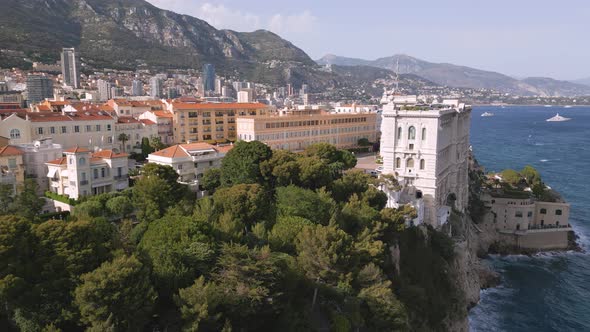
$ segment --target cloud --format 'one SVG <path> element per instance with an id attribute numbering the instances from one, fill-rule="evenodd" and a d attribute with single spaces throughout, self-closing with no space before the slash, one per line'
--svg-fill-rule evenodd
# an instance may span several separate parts
<path id="1" fill-rule="evenodd" d="M 230 29 L 238 31 L 253 31 L 259 29 L 267 29 L 279 34 L 287 35 L 307 32 L 312 31 L 317 19 L 310 11 L 304 11 L 300 13 L 290 14 L 277 13 L 269 17 L 265 17 L 245 11 L 229 8 L 222 4 L 215 4 L 208 2 L 201 3 L 200 5 L 194 0 L 149 0 L 153 5 L 183 14 L 191 15 L 204 20 L 215 27 L 221 29 Z"/>

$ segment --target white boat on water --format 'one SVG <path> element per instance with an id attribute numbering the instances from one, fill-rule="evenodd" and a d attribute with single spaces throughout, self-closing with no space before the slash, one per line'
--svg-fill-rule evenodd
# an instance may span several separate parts
<path id="1" fill-rule="evenodd" d="M 481 115 L 483 117 L 491 117 L 495 115 L 494 113 L 486 112 Z"/>
<path id="2" fill-rule="evenodd" d="M 544 107 L 549 108 L 553 107 L 551 106 L 553 105 L 544 105 Z"/>
<path id="3" fill-rule="evenodd" d="M 556 116 L 553 117 L 546 120 L 548 122 L 559 122 L 568 121 L 572 119 L 570 118 L 564 117 L 559 115 L 559 113 L 557 113 Z"/>
<path id="4" fill-rule="evenodd" d="M 567 106 L 564 106 L 564 108 L 570 108 L 573 106 L 569 105 L 565 105 Z"/>

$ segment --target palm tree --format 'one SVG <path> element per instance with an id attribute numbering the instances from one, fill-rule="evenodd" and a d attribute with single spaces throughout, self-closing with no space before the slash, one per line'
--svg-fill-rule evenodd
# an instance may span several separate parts
<path id="1" fill-rule="evenodd" d="M 130 140 L 130 136 L 124 133 L 120 133 L 122 134 L 119 134 L 118 139 L 121 143 L 122 141 L 122 149 L 125 153 L 125 143 Z"/>

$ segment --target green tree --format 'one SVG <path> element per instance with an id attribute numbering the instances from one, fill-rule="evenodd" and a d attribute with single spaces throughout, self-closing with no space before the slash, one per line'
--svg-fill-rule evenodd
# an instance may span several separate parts
<path id="1" fill-rule="evenodd" d="M 118 196 L 110 199 L 106 202 L 106 207 L 110 213 L 110 214 L 124 218 L 131 214 L 133 211 L 133 203 L 128 197 L 124 196 Z"/>
<path id="2" fill-rule="evenodd" d="M 218 306 L 222 305 L 224 297 L 223 291 L 216 285 L 212 282 L 206 282 L 203 276 L 197 278 L 192 286 L 180 290 L 176 298 L 176 302 L 179 307 L 182 317 L 185 323 L 184 326 L 186 331 L 192 331 L 207 330 L 208 327 L 211 331 L 220 328 L 218 321 L 221 315 L 218 311 Z"/>
<path id="3" fill-rule="evenodd" d="M 257 184 L 240 184 L 227 188 L 222 188 L 216 191 L 213 197 L 216 209 L 222 213 L 229 213 L 233 219 L 238 219 L 246 225 L 250 227 L 257 222 L 270 219 L 272 206 L 269 201 L 269 198 L 264 188 Z"/>
<path id="4" fill-rule="evenodd" d="M 272 150 L 266 145 L 258 141 L 248 142 L 238 141 L 234 146 L 227 154 L 222 161 L 222 173 L 221 182 L 223 186 L 229 186 L 237 184 L 244 184 L 263 183 L 263 179 L 260 168 L 260 164 L 272 157 Z"/>
<path id="5" fill-rule="evenodd" d="M 327 186 L 332 182 L 334 175 L 327 161 L 316 156 L 299 158 L 298 162 L 300 173 L 300 182 L 302 187 L 311 189 L 315 189 Z"/>
<path id="6" fill-rule="evenodd" d="M 519 173 L 514 170 L 510 169 L 509 169 L 502 171 L 501 176 L 504 181 L 512 186 L 515 186 L 519 184 L 522 179 L 522 177 Z"/>
<path id="7" fill-rule="evenodd" d="M 15 198 L 12 185 L 0 184 L 0 215 L 6 215 L 14 213 L 14 204 Z"/>
<path id="8" fill-rule="evenodd" d="M 370 141 L 366 138 L 360 138 L 357 143 L 357 145 L 363 147 L 367 146 L 371 146 L 372 145 Z"/>
<path id="9" fill-rule="evenodd" d="M 343 177 L 333 182 L 331 190 L 336 201 L 340 202 L 344 202 L 348 201 L 353 194 L 361 195 L 363 193 L 368 190 L 371 179 L 369 175 L 364 173 L 364 172 L 359 170 L 355 171 L 346 172 Z"/>
<path id="10" fill-rule="evenodd" d="M 16 197 L 14 204 L 15 208 L 17 214 L 27 219 L 33 219 L 39 215 L 45 203 L 44 199 L 38 196 L 37 192 L 38 190 L 38 185 L 34 179 L 25 179 L 23 186 L 20 192 Z"/>
<path id="11" fill-rule="evenodd" d="M 215 252 L 208 234 L 210 230 L 208 224 L 193 222 L 191 218 L 172 215 L 168 215 L 163 218 L 150 223 L 140 242 L 139 249 L 147 255 L 151 264 L 157 290 L 161 297 L 171 299 L 173 294 L 180 288 L 188 287 L 195 279 L 199 275 L 208 273 L 209 267 L 212 263 Z"/>
<path id="12" fill-rule="evenodd" d="M 149 141 L 150 146 L 153 151 L 158 151 L 163 149 L 166 148 L 166 145 L 164 144 L 159 136 L 152 136 Z"/>
<path id="13" fill-rule="evenodd" d="M 127 142 L 130 140 L 130 136 L 124 133 L 120 133 L 118 136 L 118 140 L 121 142 L 122 150 L 125 151 L 126 151 L 126 142 Z"/>
<path id="14" fill-rule="evenodd" d="M 142 155 L 146 158 L 149 154 L 154 152 L 155 151 L 150 142 L 149 138 L 145 137 L 143 137 L 141 141 L 141 145 Z"/>
<path id="15" fill-rule="evenodd" d="M 533 167 L 527 164 L 521 172 L 522 175 L 530 186 L 533 186 L 537 184 L 541 183 L 541 177 L 539 172 Z"/>
<path id="16" fill-rule="evenodd" d="M 213 194 L 217 188 L 221 187 L 221 179 L 222 173 L 221 169 L 217 168 L 210 168 L 205 172 L 203 176 L 199 182 L 203 189 L 207 191 L 211 194 Z"/>
<path id="17" fill-rule="evenodd" d="M 285 252 L 291 254 L 296 254 L 295 241 L 298 235 L 303 229 L 304 227 L 313 225 L 313 223 L 307 219 L 295 216 L 282 216 L 277 219 L 277 221 L 268 235 L 268 241 L 272 250 Z"/>
<path id="18" fill-rule="evenodd" d="M 333 286 L 338 286 L 339 283 L 349 283 L 355 264 L 353 253 L 353 241 L 352 237 L 342 230 L 334 226 L 329 226 L 316 225 L 306 227 L 297 235 L 296 246 L 298 255 L 297 260 L 300 267 L 304 270 L 307 277 L 311 280 Z"/>
<path id="19" fill-rule="evenodd" d="M 93 218 L 105 215 L 107 211 L 105 211 L 104 206 L 100 201 L 96 200 L 90 200 L 81 203 L 75 206 L 72 212 L 73 215 L 80 218 L 87 218 L 85 219 Z"/>
<path id="20" fill-rule="evenodd" d="M 75 289 L 75 302 L 79 309 L 84 323 L 94 326 L 105 323 L 110 319 L 117 330 L 134 331 L 141 331 L 153 309 L 156 298 L 156 294 L 150 283 L 148 270 L 144 268 L 141 262 L 133 256 L 129 257 L 122 256 L 110 262 L 105 262 L 98 268 L 90 273 L 84 274 L 81 278 L 82 284 Z"/>
<path id="21" fill-rule="evenodd" d="M 299 183 L 300 181 L 299 177 L 300 169 L 299 165 L 297 161 L 300 157 L 298 154 L 285 150 L 277 150 L 273 152 L 272 158 L 266 161 L 262 162 L 260 166 L 262 174 L 266 180 L 271 182 L 276 186 L 286 186 Z"/>
<path id="22" fill-rule="evenodd" d="M 311 190 L 302 188 L 295 186 L 290 186 L 286 187 L 280 187 L 276 189 L 276 202 L 278 215 L 286 217 L 292 216 L 296 216 L 304 218 L 318 224 L 326 225 L 330 222 L 333 212 L 336 208 L 336 204 L 326 192 L 315 192 Z"/>

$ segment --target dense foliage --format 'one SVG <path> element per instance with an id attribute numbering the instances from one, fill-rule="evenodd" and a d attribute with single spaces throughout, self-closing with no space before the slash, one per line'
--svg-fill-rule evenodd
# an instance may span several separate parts
<path id="1" fill-rule="evenodd" d="M 447 236 L 429 229 L 405 228 L 406 220 L 416 217 L 413 208 L 385 209 L 386 196 L 376 188 L 377 180 L 361 172 L 352 170 L 356 163 L 354 155 L 325 144 L 314 145 L 301 154 L 272 150 L 258 142 L 238 142 L 224 159 L 221 169 L 210 171 L 206 177 L 211 196 L 196 201 L 177 180 L 178 175 L 168 166 L 147 165 L 132 189 L 119 193 L 101 195 L 81 200 L 68 220 L 42 221 L 23 205 L 37 206 L 30 192 L 9 202 L 2 201 L 3 206 L 11 206 L 0 217 L 0 329 L 31 331 L 136 331 L 156 329 L 170 331 L 308 331 L 319 330 L 350 331 L 354 330 L 381 331 L 424 329 L 442 330 L 444 318 L 460 303 L 460 296 L 450 281 L 449 264 L 453 258 L 453 244 Z M 392 248 L 398 248 L 402 259 L 393 259 Z"/>

